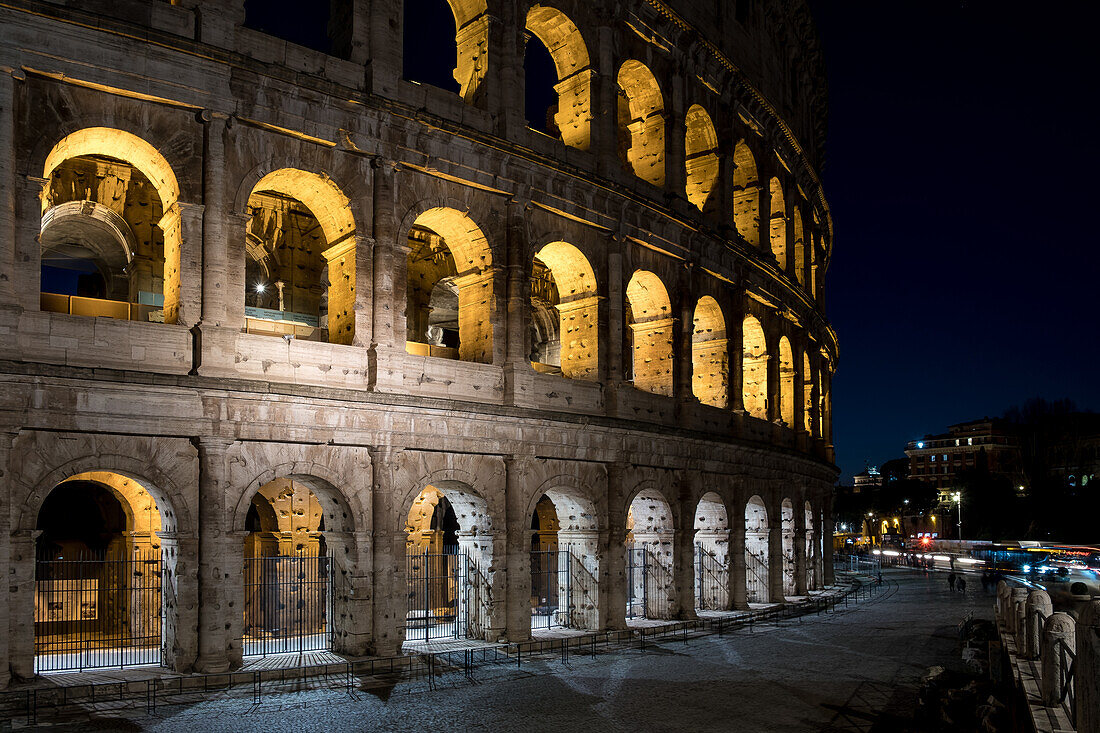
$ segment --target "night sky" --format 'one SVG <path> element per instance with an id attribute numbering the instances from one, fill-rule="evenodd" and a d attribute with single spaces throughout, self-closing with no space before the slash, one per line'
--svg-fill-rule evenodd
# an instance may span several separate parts
<path id="1" fill-rule="evenodd" d="M 818 0 L 812 3 L 828 66 L 830 114 L 824 182 L 835 225 L 835 250 L 826 281 L 827 312 L 839 335 L 840 359 L 833 392 L 835 444 L 843 481 L 865 466 L 901 456 L 907 441 L 969 419 L 998 415 L 1031 397 L 1072 399 L 1080 409 L 1100 409 L 1098 298 L 1097 170 L 1100 159 L 1097 113 L 1100 2 L 1039 3 Z"/>

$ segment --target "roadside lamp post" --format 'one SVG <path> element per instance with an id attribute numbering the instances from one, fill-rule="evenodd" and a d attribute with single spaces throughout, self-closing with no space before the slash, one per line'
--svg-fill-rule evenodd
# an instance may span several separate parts
<path id="1" fill-rule="evenodd" d="M 953 501 L 956 503 L 958 510 L 958 539 L 962 541 L 962 530 L 961 507 L 961 492 L 957 491 L 952 494 Z"/>

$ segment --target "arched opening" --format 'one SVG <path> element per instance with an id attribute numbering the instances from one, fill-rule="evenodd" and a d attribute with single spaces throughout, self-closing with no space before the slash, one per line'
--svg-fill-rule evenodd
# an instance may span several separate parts
<path id="1" fill-rule="evenodd" d="M 293 13 L 288 13 L 284 7 L 266 0 L 244 0 L 245 26 L 293 43 L 328 54 L 344 50 L 335 47 L 329 31 L 340 34 L 342 24 L 341 20 L 351 13 L 351 0 L 327 0 L 299 5 Z"/>
<path id="2" fill-rule="evenodd" d="M 709 296 L 703 296 L 698 302 L 694 312 L 694 322 L 692 338 L 692 384 L 693 394 L 701 403 L 721 408 L 727 408 L 729 393 L 728 377 L 728 344 L 724 318 L 721 308 L 715 299 Z"/>
<path id="3" fill-rule="evenodd" d="M 161 664 L 170 629 L 164 622 L 165 595 L 172 597 L 175 554 L 163 555 L 158 533 L 167 528 L 152 495 L 135 480 L 113 472 L 97 471 L 76 474 L 57 485 L 46 497 L 38 513 L 34 593 L 34 647 L 36 672 Z"/>
<path id="4" fill-rule="evenodd" d="M 742 140 L 736 145 L 733 156 L 733 212 L 735 228 L 740 236 L 752 247 L 760 247 L 760 184 L 755 160 L 747 144 Z"/>
<path id="5" fill-rule="evenodd" d="M 485 0 L 403 0 L 403 77 L 410 81 L 427 84 L 458 93 L 466 103 L 476 103 L 488 66 L 488 41 L 490 21 Z M 445 60 L 449 57 L 455 59 L 455 65 L 452 69 Z"/>
<path id="6" fill-rule="evenodd" d="M 742 391 L 744 410 L 752 417 L 760 419 L 768 419 L 767 384 L 768 353 L 764 333 L 760 323 L 754 316 L 747 316 L 743 323 L 743 359 L 742 368 L 743 380 Z"/>
<path id="7" fill-rule="evenodd" d="M 296 169 L 283 168 L 267 174 L 254 186 L 247 203 L 250 218 L 246 231 L 245 302 L 245 329 L 248 333 L 296 338 L 350 345 L 354 337 L 355 257 L 355 226 L 348 199 L 327 176 Z"/>
<path id="8" fill-rule="evenodd" d="M 289 478 L 277 478 L 262 486 L 251 499 L 245 522 L 244 557 L 244 597 L 242 650 L 245 657 L 332 649 L 334 641 L 336 616 L 333 608 L 335 579 L 332 559 L 325 536 L 325 512 L 320 499 L 307 485 Z"/>
<path id="9" fill-rule="evenodd" d="M 771 251 L 781 270 L 787 270 L 787 218 L 783 190 L 778 178 L 773 177 L 770 181 L 770 200 L 771 204 L 770 225 L 770 239 Z"/>
<path id="10" fill-rule="evenodd" d="M 789 498 L 785 498 L 781 505 L 781 526 L 783 569 L 783 596 L 793 596 L 795 592 L 795 568 L 794 545 L 794 512 L 793 503 Z"/>
<path id="11" fill-rule="evenodd" d="M 695 596 L 697 609 L 720 611 L 729 609 L 729 531 L 727 514 L 724 504 L 716 493 L 708 492 L 700 499 L 695 515 Z"/>
<path id="12" fill-rule="evenodd" d="M 640 270 L 635 272 L 627 286 L 625 312 L 627 329 L 625 335 L 629 342 L 628 346 L 630 378 L 636 388 L 650 393 L 671 396 L 673 392 L 672 368 L 674 355 L 672 347 L 673 333 L 673 323 L 669 296 L 661 280 L 651 272 Z"/>
<path id="13" fill-rule="evenodd" d="M 468 215 L 455 209 L 441 207 L 427 210 L 418 217 L 408 234 L 407 276 L 406 347 L 409 354 L 491 363 L 493 358 L 492 312 L 493 287 L 492 256 L 486 237 Z"/>
<path id="14" fill-rule="evenodd" d="M 803 381 L 804 431 L 813 437 L 818 437 L 818 421 L 815 414 L 815 383 L 812 366 L 808 352 L 803 352 Z"/>
<path id="15" fill-rule="evenodd" d="M 803 219 L 801 213 L 800 208 L 796 207 L 793 214 L 794 244 L 794 267 L 796 279 L 800 286 L 805 284 L 805 233 Z"/>
<path id="16" fill-rule="evenodd" d="M 779 339 L 779 386 L 780 416 L 783 423 L 788 427 L 795 428 L 795 368 L 792 349 L 788 337 L 784 336 Z"/>
<path id="17" fill-rule="evenodd" d="M 814 516 L 810 501 L 806 501 L 804 507 L 805 547 L 805 564 L 807 572 L 807 590 L 815 590 L 819 588 L 817 566 L 819 558 L 815 542 L 816 538 Z"/>
<path id="18" fill-rule="evenodd" d="M 626 168 L 642 179 L 656 186 L 663 186 L 665 181 L 665 125 L 662 93 L 651 71 L 639 61 L 627 60 L 620 68 L 617 78 L 618 82 L 617 112 L 620 157 Z"/>
<path id="19" fill-rule="evenodd" d="M 537 372 L 557 373 L 569 378 L 595 381 L 598 377 L 598 304 L 595 275 L 586 257 L 573 245 L 563 242 L 555 242 L 545 245 L 536 255 L 532 265 L 530 296 L 531 318 L 531 363 Z"/>
<path id="20" fill-rule="evenodd" d="M 85 128 L 66 137 L 53 148 L 45 161 L 43 177 L 47 182 L 42 192 L 41 249 L 41 310 L 76 315 L 111 317 L 123 320 L 175 323 L 179 312 L 180 225 L 178 199 L 179 189 L 170 165 L 150 144 L 132 134 L 109 128 Z"/>
<path id="21" fill-rule="evenodd" d="M 636 495 L 629 506 L 627 520 L 626 554 L 627 560 L 627 618 L 666 619 L 671 618 L 674 600 L 673 565 L 674 527 L 671 509 L 664 497 L 654 488 L 645 488 Z"/>
<path id="22" fill-rule="evenodd" d="M 531 516 L 531 601 L 533 630 L 560 627 L 594 630 L 598 628 L 599 534 L 594 505 L 575 491 L 556 488 L 543 494 L 536 504 Z"/>
<path id="23" fill-rule="evenodd" d="M 691 105 L 685 118 L 686 192 L 688 200 L 701 211 L 704 211 L 718 178 L 719 168 L 719 161 L 717 153 L 718 143 L 717 135 L 710 117 L 701 105 Z"/>
<path id="24" fill-rule="evenodd" d="M 456 638 L 484 638 L 488 626 L 491 595 L 487 571 L 492 558 L 491 522 L 486 501 L 465 484 L 450 481 L 426 486 L 415 498 L 407 516 L 406 531 L 407 609 L 405 636 L 406 642 L 426 642 L 437 639 Z"/>
<path id="25" fill-rule="evenodd" d="M 526 29 L 530 35 L 526 48 L 524 66 L 528 125 L 562 140 L 566 145 L 586 150 L 590 145 L 591 107 L 591 72 L 588 52 L 580 32 L 570 19 L 557 9 L 545 6 L 534 6 L 527 13 Z"/>
<path id="26" fill-rule="evenodd" d="M 764 603 L 769 601 L 768 565 L 769 555 L 768 541 L 769 525 L 767 510 L 763 500 L 759 495 L 753 495 L 746 504 L 745 517 L 746 537 L 745 541 L 747 602 Z"/>

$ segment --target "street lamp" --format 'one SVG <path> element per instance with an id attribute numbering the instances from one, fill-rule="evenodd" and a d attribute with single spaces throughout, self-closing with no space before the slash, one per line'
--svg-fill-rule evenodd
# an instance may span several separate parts
<path id="1" fill-rule="evenodd" d="M 952 500 L 956 503 L 958 510 L 958 539 L 962 541 L 962 530 L 961 507 L 961 492 L 957 491 L 952 494 Z"/>

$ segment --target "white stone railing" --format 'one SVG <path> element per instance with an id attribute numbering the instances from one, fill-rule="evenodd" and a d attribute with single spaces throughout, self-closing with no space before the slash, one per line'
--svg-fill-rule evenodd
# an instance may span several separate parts
<path id="1" fill-rule="evenodd" d="M 1084 733 L 1100 733 L 1100 601 L 1091 601 L 1078 612 L 1055 612 L 1049 595 L 1043 590 L 1009 586 L 1004 580 L 997 585 L 995 611 L 999 629 L 1012 666 L 1016 684 L 1024 690 L 1037 731 L 1048 729 L 1043 721 L 1053 721 L 1051 729 L 1072 729 Z"/>

